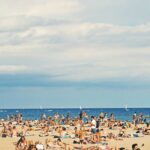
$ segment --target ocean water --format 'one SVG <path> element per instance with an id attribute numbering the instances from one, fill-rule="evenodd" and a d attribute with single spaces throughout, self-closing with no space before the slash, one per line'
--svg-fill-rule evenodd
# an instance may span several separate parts
<path id="1" fill-rule="evenodd" d="M 53 109 L 55 108 L 50 108 L 48 109 L 0 109 L 0 119 L 6 119 L 7 117 L 7 115 L 15 115 L 19 113 L 23 114 L 23 119 L 26 120 L 36 120 L 40 118 L 41 114 L 46 114 L 48 116 L 53 116 L 55 113 L 64 114 L 65 117 L 67 113 L 70 113 L 70 115 L 72 118 L 78 116 L 79 116 L 80 110 L 79 108 L 57 108 Z M 121 120 L 126 120 L 131 121 L 132 119 L 132 115 L 135 111 L 138 114 L 142 112 L 143 116 L 148 117 L 150 117 L 150 108 L 128 108 L 128 111 L 127 111 L 123 108 L 85 108 L 81 109 L 87 113 L 87 114 L 91 116 L 91 115 L 98 116 L 100 112 L 104 112 L 108 114 L 108 118 L 112 112 L 113 113 L 114 113 L 116 119 Z M 150 121 L 150 118 L 147 118 L 147 121 Z"/>

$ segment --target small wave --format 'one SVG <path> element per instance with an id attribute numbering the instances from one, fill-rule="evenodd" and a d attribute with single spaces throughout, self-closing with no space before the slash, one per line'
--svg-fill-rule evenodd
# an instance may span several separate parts
<path id="1" fill-rule="evenodd" d="M 54 111 L 52 110 L 47 110 L 50 111 Z"/>

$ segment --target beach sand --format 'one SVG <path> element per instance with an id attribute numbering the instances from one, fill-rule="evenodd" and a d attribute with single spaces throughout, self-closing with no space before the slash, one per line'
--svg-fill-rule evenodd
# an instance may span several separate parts
<path id="1" fill-rule="evenodd" d="M 150 150 L 150 135 L 144 135 L 144 137 L 140 137 L 134 138 L 136 137 L 127 138 L 123 138 L 123 140 L 109 140 L 107 141 L 109 146 L 112 147 L 125 147 L 129 150 L 131 150 L 131 145 L 135 143 L 137 143 L 141 150 Z M 8 137 L 4 138 L 0 137 L 0 150 L 15 150 L 15 144 L 19 139 L 19 137 Z M 31 131 L 31 134 L 35 134 L 31 136 L 26 136 L 26 140 L 39 141 L 44 145 L 45 145 L 45 141 L 46 139 L 51 137 L 52 138 L 50 135 L 45 137 L 39 137 L 40 131 Z M 69 144 L 73 145 L 71 139 L 64 139 L 63 142 L 67 143 L 71 143 Z M 118 130 L 111 130 L 112 133 L 116 134 L 120 131 Z M 129 128 L 128 130 L 127 128 L 127 132 L 129 133 L 133 132 L 133 129 Z M 83 146 L 86 147 L 87 147 L 91 145 L 98 145 L 96 144 L 87 144 Z M 2 127 L 0 127 L 0 132 L 2 129 Z M 109 129 L 105 129 L 108 131 L 109 133 Z M 78 144 L 79 147 L 81 145 L 79 144 Z M 77 146 L 77 145 L 73 144 L 76 146 Z M 143 145 L 144 143 L 144 147 Z"/>

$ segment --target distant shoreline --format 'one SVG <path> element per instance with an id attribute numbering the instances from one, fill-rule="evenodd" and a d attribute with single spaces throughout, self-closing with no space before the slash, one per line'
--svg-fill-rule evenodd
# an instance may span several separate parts
<path id="1" fill-rule="evenodd" d="M 26 109 L 24 110 L 33 109 L 81 109 L 79 107 L 73 107 L 75 108 L 67 107 L 63 107 L 65 108 L 61 107 L 60 108 L 58 107 L 56 108 L 55 106 L 54 108 L 0 108 L 0 110 L 5 110 L 5 109 L 9 110 L 9 109 L 13 110 L 14 109 L 14 110 L 19 109 L 17 110 Z M 83 107 L 82 109 L 124 109 L 124 107 Z M 150 107 L 128 107 L 128 109 L 150 109 Z"/>

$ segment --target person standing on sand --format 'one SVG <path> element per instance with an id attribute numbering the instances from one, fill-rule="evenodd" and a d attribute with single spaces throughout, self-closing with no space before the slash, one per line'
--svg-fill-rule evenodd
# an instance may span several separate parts
<path id="1" fill-rule="evenodd" d="M 133 123 L 135 126 L 136 118 L 137 120 L 137 115 L 135 111 L 134 113 L 133 116 L 132 120 L 133 118 Z"/>
<path id="2" fill-rule="evenodd" d="M 99 116 L 100 120 L 100 122 L 103 122 L 104 118 L 104 113 L 102 111 Z"/>
<path id="3" fill-rule="evenodd" d="M 91 122 L 91 131 L 92 133 L 96 133 L 96 121 L 94 116 L 91 116 L 92 121 Z"/>
<path id="4" fill-rule="evenodd" d="M 110 116 L 110 120 L 113 121 L 115 120 L 115 117 L 113 113 L 111 113 Z"/>
<path id="5" fill-rule="evenodd" d="M 83 119 L 83 112 L 81 108 L 79 115 L 79 118 L 82 119 Z"/>
<path id="6" fill-rule="evenodd" d="M 104 122 L 107 122 L 108 120 L 108 116 L 106 112 L 104 115 Z"/>
<path id="7" fill-rule="evenodd" d="M 139 115 L 139 123 L 142 123 L 143 121 L 143 116 L 142 111 Z"/>

